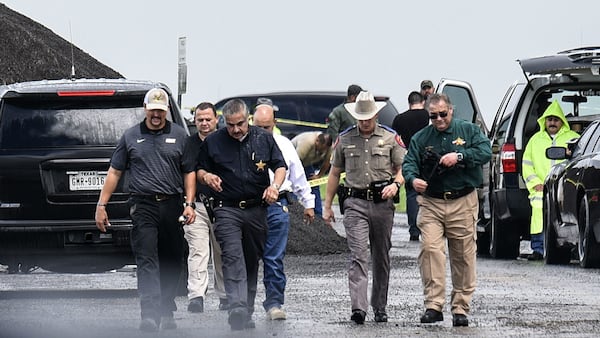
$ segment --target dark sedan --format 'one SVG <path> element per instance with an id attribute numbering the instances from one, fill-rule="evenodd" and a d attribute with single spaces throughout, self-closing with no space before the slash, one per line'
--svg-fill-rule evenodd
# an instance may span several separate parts
<path id="1" fill-rule="evenodd" d="M 545 182 L 544 191 L 544 206 L 545 260 L 547 264 L 565 264 L 570 262 L 571 258 L 578 256 L 580 265 L 585 268 L 600 268 L 600 205 L 599 201 L 600 191 L 600 120 L 596 120 L 586 128 L 579 139 L 571 142 L 568 147 L 572 155 L 563 147 L 551 147 L 547 149 L 546 156 L 551 159 L 567 159 L 552 168 Z"/>

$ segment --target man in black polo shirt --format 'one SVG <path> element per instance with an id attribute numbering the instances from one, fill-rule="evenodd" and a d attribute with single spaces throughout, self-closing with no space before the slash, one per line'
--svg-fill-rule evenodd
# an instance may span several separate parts
<path id="1" fill-rule="evenodd" d="M 167 93 L 158 87 L 147 91 L 144 101 L 145 118 L 143 122 L 126 130 L 113 153 L 108 174 L 100 195 L 95 214 L 96 225 L 100 231 L 105 232 L 110 225 L 106 209 L 109 200 L 115 190 L 123 172 L 127 170 L 130 193 L 130 214 L 133 224 L 131 235 L 131 243 L 137 266 L 137 281 L 140 300 L 142 320 L 139 327 L 143 331 L 157 331 L 159 326 L 163 329 L 176 329 L 176 324 L 173 318 L 173 313 L 177 308 L 174 301 L 184 255 L 184 241 L 182 224 L 177 220 L 182 214 L 186 219 L 186 225 L 195 221 L 194 200 L 196 186 L 195 163 L 192 158 L 184 155 L 184 147 L 187 136 L 184 129 L 166 119 L 169 102 Z"/>
<path id="2" fill-rule="evenodd" d="M 259 261 L 262 257 L 267 233 L 267 212 L 266 205 L 277 201 L 280 187 L 284 180 L 287 168 L 283 156 L 274 139 L 272 134 L 258 127 L 248 125 L 249 110 L 242 100 L 235 99 L 227 102 L 222 109 L 227 126 L 209 135 L 202 144 L 200 152 L 198 178 L 201 183 L 208 185 L 211 189 L 215 219 L 213 226 L 216 237 L 221 247 L 224 281 L 229 307 L 229 321 L 232 331 L 255 327 L 251 317 L 254 311 Z M 271 185 L 268 168 L 274 172 L 274 179 Z"/>

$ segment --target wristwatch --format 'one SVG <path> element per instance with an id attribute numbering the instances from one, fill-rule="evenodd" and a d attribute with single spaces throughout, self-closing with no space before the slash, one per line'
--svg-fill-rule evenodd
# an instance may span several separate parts
<path id="1" fill-rule="evenodd" d="M 279 190 L 280 186 L 280 185 L 276 183 L 272 183 L 271 186 L 272 186 L 277 190 Z"/>
<path id="2" fill-rule="evenodd" d="M 402 184 L 400 182 L 394 181 L 394 184 L 398 187 L 396 188 L 400 189 Z"/>
<path id="3" fill-rule="evenodd" d="M 458 152 L 457 153 L 457 158 L 458 162 L 462 162 L 464 157 L 464 155 L 462 153 Z"/>
<path id="4" fill-rule="evenodd" d="M 188 207 L 192 207 L 194 210 L 196 207 L 196 206 L 194 202 L 187 202 L 183 203 L 184 208 L 190 206 Z"/>

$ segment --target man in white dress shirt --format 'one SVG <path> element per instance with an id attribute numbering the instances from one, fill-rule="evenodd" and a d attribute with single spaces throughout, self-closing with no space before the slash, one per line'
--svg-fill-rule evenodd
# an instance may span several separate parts
<path id="1" fill-rule="evenodd" d="M 282 307 L 284 303 L 284 296 L 286 281 L 283 264 L 287 243 L 290 220 L 287 205 L 291 202 L 289 194 L 293 192 L 304 208 L 304 222 L 311 223 L 314 219 L 315 197 L 312 193 L 306 178 L 303 166 L 291 141 L 282 135 L 274 134 L 274 138 L 282 153 L 288 169 L 284 183 L 279 188 L 280 194 L 277 202 L 269 205 L 267 218 L 268 232 L 263 256 L 264 270 L 264 276 L 263 280 L 265 288 L 266 298 L 263 304 L 269 320 L 286 320 L 286 314 Z M 253 119 L 254 125 L 271 132 L 275 126 L 274 108 L 270 100 L 262 100 L 263 103 L 255 107 Z"/>

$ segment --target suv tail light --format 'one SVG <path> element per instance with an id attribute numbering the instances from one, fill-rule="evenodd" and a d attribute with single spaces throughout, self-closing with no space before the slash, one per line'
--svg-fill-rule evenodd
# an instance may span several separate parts
<path id="1" fill-rule="evenodd" d="M 115 94 L 115 90 L 98 90 L 94 91 L 58 91 L 57 94 L 59 96 L 108 96 L 112 96 Z"/>
<path id="2" fill-rule="evenodd" d="M 502 166 L 501 167 L 501 173 L 517 173 L 516 152 L 516 146 L 512 143 L 506 143 L 502 145 L 500 154 Z"/>

